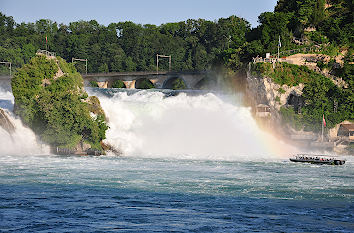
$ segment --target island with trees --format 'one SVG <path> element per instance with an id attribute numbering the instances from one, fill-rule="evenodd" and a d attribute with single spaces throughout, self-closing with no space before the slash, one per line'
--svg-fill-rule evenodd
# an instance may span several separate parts
<path id="1" fill-rule="evenodd" d="M 29 63 L 19 68 L 12 79 L 12 89 L 15 100 L 15 107 L 14 112 L 21 118 L 25 125 L 29 126 L 43 142 L 52 146 L 55 153 L 101 154 L 103 149 L 102 140 L 105 139 L 105 132 L 108 128 L 103 110 L 97 97 L 93 96 L 89 97 L 83 88 L 83 79 L 72 64 L 69 64 L 62 58 L 39 53 L 29 61 Z"/>

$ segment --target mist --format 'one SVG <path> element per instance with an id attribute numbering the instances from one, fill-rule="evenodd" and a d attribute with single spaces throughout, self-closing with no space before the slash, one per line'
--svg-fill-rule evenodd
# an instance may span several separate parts
<path id="1" fill-rule="evenodd" d="M 237 160 L 245 160 L 287 157 L 294 152 L 295 148 L 282 142 L 260 129 L 251 114 L 251 109 L 243 106 L 241 96 L 220 96 L 211 93 L 192 96 L 182 93 L 176 96 L 166 97 L 164 93 L 155 91 L 140 91 L 129 95 L 125 92 L 119 91 L 112 96 L 98 95 L 102 106 L 109 120 L 110 128 L 107 132 L 106 142 L 112 145 L 117 149 L 122 151 L 124 156 L 153 157 L 169 157 L 187 159 Z"/>

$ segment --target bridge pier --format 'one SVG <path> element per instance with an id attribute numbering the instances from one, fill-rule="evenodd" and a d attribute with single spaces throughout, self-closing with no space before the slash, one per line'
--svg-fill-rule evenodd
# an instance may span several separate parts
<path id="1" fill-rule="evenodd" d="M 161 78 L 159 79 L 160 78 L 156 78 L 152 79 L 149 79 L 149 80 L 153 85 L 154 83 L 155 88 L 162 88 L 163 84 L 162 86 L 163 83 L 161 83 Z"/>
<path id="2" fill-rule="evenodd" d="M 108 88 L 108 81 L 97 81 L 97 84 L 99 88 Z"/>
<path id="3" fill-rule="evenodd" d="M 135 86 L 136 80 L 131 80 L 133 81 L 123 81 L 123 82 L 125 85 L 127 89 L 135 89 Z"/>

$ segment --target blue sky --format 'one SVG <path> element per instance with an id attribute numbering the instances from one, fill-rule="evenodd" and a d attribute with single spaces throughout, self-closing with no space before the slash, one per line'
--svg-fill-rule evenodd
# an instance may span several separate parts
<path id="1" fill-rule="evenodd" d="M 39 19 L 50 19 L 59 23 L 67 24 L 74 21 L 96 19 L 100 24 L 107 25 L 112 22 L 131 21 L 142 24 L 152 24 L 159 25 L 163 23 L 183 21 L 191 18 L 196 19 L 201 18 L 214 21 L 219 18 L 234 15 L 244 18 L 254 26 L 258 26 L 257 18 L 260 13 L 273 10 L 277 0 L 173 0 L 95 0 L 0 0 L 0 11 L 7 16 L 13 16 L 16 23 L 25 22 L 34 22 Z"/>

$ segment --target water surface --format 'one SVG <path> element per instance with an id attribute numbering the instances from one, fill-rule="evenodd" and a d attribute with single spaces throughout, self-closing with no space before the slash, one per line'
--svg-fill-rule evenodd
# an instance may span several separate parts
<path id="1" fill-rule="evenodd" d="M 17 156 L 7 155 L 0 157 L 0 227 L 1 231 L 38 232 L 124 231 L 129 232 L 156 231 L 193 232 L 242 232 L 246 231 L 277 232 L 354 232 L 354 217 L 353 160 L 350 156 L 345 166 L 314 165 L 293 163 L 281 159 L 269 161 L 221 161 L 135 158 L 131 157 L 62 157 L 51 155 L 37 155 Z"/>

